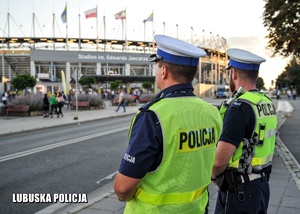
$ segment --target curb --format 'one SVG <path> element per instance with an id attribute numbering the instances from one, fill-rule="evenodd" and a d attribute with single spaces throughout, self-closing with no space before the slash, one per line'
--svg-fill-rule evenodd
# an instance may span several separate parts
<path id="1" fill-rule="evenodd" d="M 74 213 L 79 212 L 79 211 L 91 206 L 97 202 L 103 199 L 108 197 L 114 193 L 114 191 L 112 188 L 112 182 L 114 181 L 110 181 L 110 182 L 106 184 L 94 191 L 88 194 L 88 203 L 77 204 L 73 203 L 60 203 L 54 204 L 49 206 L 44 209 L 37 212 L 34 214 L 59 214 Z"/>

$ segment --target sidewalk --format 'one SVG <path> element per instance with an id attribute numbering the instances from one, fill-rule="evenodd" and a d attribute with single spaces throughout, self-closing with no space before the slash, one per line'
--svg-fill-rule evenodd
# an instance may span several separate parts
<path id="1" fill-rule="evenodd" d="M 60 126 L 70 124 L 74 124 L 82 122 L 102 119 L 106 118 L 110 118 L 127 115 L 134 114 L 138 110 L 139 106 L 132 106 L 126 107 L 126 111 L 124 114 L 122 106 L 118 112 L 113 111 L 118 107 L 114 106 L 110 106 L 110 101 L 105 101 L 106 105 L 106 109 L 88 111 L 80 110 L 77 113 L 76 110 L 68 110 L 64 106 L 62 110 L 64 117 L 56 118 L 56 115 L 53 116 L 53 118 L 47 117 L 49 118 L 43 118 L 43 116 L 25 117 L 0 116 L 0 135 L 8 134 L 18 132 L 40 129 L 56 126 Z M 78 117 L 78 120 L 74 120 L 74 117 Z"/>
<path id="2" fill-rule="evenodd" d="M 293 214 L 300 213 L 300 180 L 299 165 L 292 156 L 279 137 L 276 148 L 273 161 L 273 167 L 270 182 L 271 192 L 271 196 L 268 213 L 286 213 Z M 138 110 L 138 106 L 127 107 L 125 113 L 120 112 L 113 112 L 117 107 L 111 107 L 107 102 L 106 109 L 89 111 L 77 111 L 63 109 L 64 117 L 60 118 L 26 117 L 0 117 L 0 135 L 45 128 L 62 125 L 78 123 L 86 121 L 95 120 L 133 114 Z M 106 214 L 122 214 L 126 203 L 118 201 L 113 189 L 113 181 L 88 195 L 88 203 L 84 204 L 54 204 L 38 212 L 38 214 L 55 213 L 59 214 L 66 213 L 91 214 L 95 213 Z M 279 107 L 278 118 L 279 129 L 286 119 L 293 120 L 293 116 L 290 115 L 300 114 L 300 111 L 296 110 L 291 113 L 285 111 L 291 111 L 286 107 L 287 103 L 283 98 L 277 105 L 277 101 L 274 103 Z M 209 187 L 210 196 L 209 203 L 209 213 L 213 213 L 217 195 L 217 187 L 211 184 Z M 293 139 L 298 142 L 300 135 L 300 131 Z M 300 100 L 296 100 L 295 104 L 300 106 Z M 78 120 L 74 120 L 74 116 L 78 116 Z"/>

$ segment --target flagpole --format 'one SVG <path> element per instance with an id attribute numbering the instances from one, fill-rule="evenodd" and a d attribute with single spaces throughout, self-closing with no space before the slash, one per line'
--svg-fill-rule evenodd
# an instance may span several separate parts
<path id="1" fill-rule="evenodd" d="M 33 11 L 32 18 L 32 36 L 34 39 L 35 35 L 35 14 Z M 33 43 L 33 46 L 35 50 L 35 43 Z"/>
<path id="2" fill-rule="evenodd" d="M 103 11 L 104 17 L 103 15 L 104 29 L 104 43 L 103 41 L 104 45 L 104 51 L 106 51 L 106 41 L 107 43 L 106 38 L 106 27 L 105 12 L 105 5 Z"/>
<path id="3" fill-rule="evenodd" d="M 106 51 L 106 27 L 105 16 L 103 16 L 104 30 L 104 51 Z"/>
<path id="4" fill-rule="evenodd" d="M 7 23 L 8 25 L 7 24 L 8 28 L 8 38 L 10 38 L 10 13 L 8 13 L 7 16 Z M 7 42 L 8 49 L 10 49 L 10 45 L 9 44 L 11 43 Z"/>
<path id="5" fill-rule="evenodd" d="M 144 22 L 144 43 L 146 40 L 146 20 L 142 21 Z M 143 46 L 144 54 L 146 51 L 145 46 Z"/>
<path id="6" fill-rule="evenodd" d="M 193 27 L 191 27 L 191 43 L 193 46 Z"/>
<path id="7" fill-rule="evenodd" d="M 66 22 L 66 50 L 70 49 L 68 47 L 68 17 L 67 15 Z M 67 12 L 67 1 L 66 3 L 66 14 Z"/>
<path id="8" fill-rule="evenodd" d="M 96 20 L 96 24 L 97 38 L 97 52 L 98 50 L 98 38 L 99 40 L 98 35 L 98 5 L 96 5 L 96 15 L 97 13 Z"/>
<path id="9" fill-rule="evenodd" d="M 78 42 L 79 46 L 79 52 L 81 49 L 81 23 L 80 16 L 81 18 L 80 14 L 81 13 L 78 14 L 79 18 L 79 44 Z"/>
<path id="10" fill-rule="evenodd" d="M 124 21 L 125 20 L 121 19 L 122 25 L 122 40 L 124 40 L 125 42 L 125 46 L 124 44 L 123 50 L 124 52 L 124 48 L 126 50 L 126 40 L 124 38 Z"/>
<path id="11" fill-rule="evenodd" d="M 52 38 L 53 40 L 52 39 L 53 45 L 53 50 L 55 50 L 55 13 L 53 13 L 53 18 L 52 22 L 53 34 Z"/>
<path id="12" fill-rule="evenodd" d="M 142 21 L 144 22 L 144 41 L 146 41 L 146 20 Z"/>
<path id="13" fill-rule="evenodd" d="M 152 11 L 152 20 L 153 18 L 152 23 L 152 38 L 154 44 L 154 34 L 155 34 L 154 29 L 154 11 Z M 154 45 L 153 46 L 153 53 L 154 51 Z"/>
<path id="14" fill-rule="evenodd" d="M 4 33 L 3 31 L 2 44 L 2 78 L 1 80 L 2 84 L 5 76 L 5 72 L 4 57 Z"/>
<path id="15" fill-rule="evenodd" d="M 6 27 L 6 25 L 3 32 L 2 43 L 2 78 L 1 80 L 2 84 L 5 76 L 5 72 L 4 57 L 4 38 Z"/>
<path id="16" fill-rule="evenodd" d="M 33 11 L 32 18 L 32 37 L 35 37 L 35 14 Z"/>
<path id="17" fill-rule="evenodd" d="M 127 17 L 125 17 L 125 52 L 127 52 Z M 126 6 L 125 9 L 125 16 L 127 16 L 126 11 Z"/>
<path id="18" fill-rule="evenodd" d="M 154 35 L 154 11 L 152 11 L 152 38 Z"/>
<path id="19" fill-rule="evenodd" d="M 204 36 L 205 30 L 204 29 L 202 30 L 203 34 L 202 46 L 204 49 L 205 45 L 205 34 Z"/>

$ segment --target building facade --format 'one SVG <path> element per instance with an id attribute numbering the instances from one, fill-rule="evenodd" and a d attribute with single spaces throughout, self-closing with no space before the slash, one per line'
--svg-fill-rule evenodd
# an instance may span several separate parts
<path id="1" fill-rule="evenodd" d="M 38 49 L 36 44 L 34 49 L 27 50 L 25 49 L 12 49 L 7 46 L 1 50 L 2 60 L 2 75 L 7 82 L 20 73 L 28 73 L 37 79 L 37 84 L 33 90 L 34 94 L 40 92 L 45 93 L 49 91 L 53 92 L 63 89 L 63 83 L 68 90 L 73 87 L 71 83 L 83 76 L 93 76 L 97 81 L 97 87 L 99 92 L 105 88 L 109 88 L 109 82 L 120 79 L 129 93 L 131 85 L 138 85 L 145 81 L 149 81 L 153 83 L 154 87 L 154 93 L 158 90 L 155 84 L 155 76 L 152 63 L 149 63 L 149 56 L 156 51 L 156 47 L 152 45 L 147 47 L 130 46 L 126 48 L 116 48 L 112 45 L 103 50 L 98 51 L 92 50 L 56 50 L 45 48 Z M 224 85 L 228 84 L 228 74 L 225 69 L 228 60 L 226 54 L 206 48 L 207 56 L 201 59 L 199 63 L 199 70 L 193 82 L 196 95 L 200 97 L 209 97 L 214 95 L 217 85 Z"/>

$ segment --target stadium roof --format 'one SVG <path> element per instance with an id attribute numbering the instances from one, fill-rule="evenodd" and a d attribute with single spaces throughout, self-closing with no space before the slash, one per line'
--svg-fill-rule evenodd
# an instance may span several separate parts
<path id="1" fill-rule="evenodd" d="M 142 82 L 147 82 L 145 81 L 154 82 L 155 80 L 155 76 L 135 76 L 131 75 L 127 76 L 123 75 L 82 75 L 85 76 L 90 76 L 95 78 L 97 82 L 101 82 L 102 83 L 110 81 L 120 80 L 124 83 L 127 84 L 125 83 Z"/>

